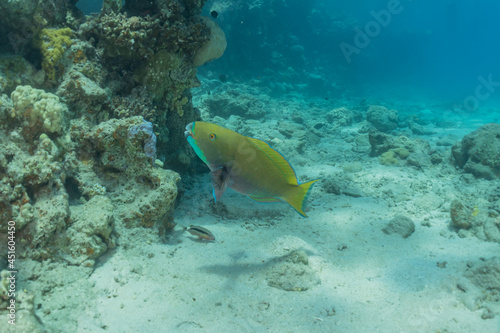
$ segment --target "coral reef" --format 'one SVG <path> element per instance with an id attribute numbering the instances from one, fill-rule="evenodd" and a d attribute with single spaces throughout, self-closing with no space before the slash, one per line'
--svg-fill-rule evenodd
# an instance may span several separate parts
<path id="1" fill-rule="evenodd" d="M 181 3 L 174 1 L 167 1 L 162 4 L 156 15 L 146 15 L 128 16 L 123 13 L 114 12 L 102 15 L 96 20 L 91 21 L 82 26 L 82 33 L 97 38 L 97 46 L 103 49 L 103 55 L 108 59 L 114 62 L 115 66 L 119 64 L 126 64 L 133 65 L 133 61 L 147 59 L 162 50 L 178 56 L 191 56 L 210 40 L 210 27 L 200 18 L 188 21 L 182 13 L 183 9 Z"/>
<path id="2" fill-rule="evenodd" d="M 65 77 L 63 81 L 59 86 L 57 92 L 58 96 L 63 96 L 65 101 L 70 105 L 73 110 L 80 112 L 85 110 L 87 114 L 96 114 L 108 107 L 109 99 L 108 93 L 96 82 L 86 76 L 79 71 L 72 70 Z"/>
<path id="3" fill-rule="evenodd" d="M 93 60 L 97 52 L 104 61 L 104 66 L 111 70 L 107 79 L 112 82 L 113 90 L 120 94 L 113 94 L 107 91 L 110 103 L 101 104 L 102 114 L 97 117 L 105 117 L 107 113 L 123 116 L 125 108 L 117 101 L 134 103 L 124 97 L 133 92 L 140 92 L 141 98 L 146 101 L 144 107 L 133 107 L 136 112 L 126 111 L 129 116 L 140 115 L 154 124 L 158 139 L 158 150 L 163 153 L 158 157 L 178 170 L 188 167 L 184 149 L 184 125 L 197 119 L 199 115 L 192 105 L 189 89 L 199 85 L 193 60 L 197 51 L 210 41 L 211 31 L 205 20 L 198 16 L 204 1 L 157 1 L 147 3 L 127 0 L 121 10 L 111 2 L 107 3 L 108 8 L 99 17 L 89 18 L 79 28 L 79 34 L 92 43 L 91 49 L 96 49 L 93 53 L 84 49 L 84 54 Z M 146 96 L 142 88 L 146 89 L 150 96 Z M 102 82 L 95 82 L 99 87 L 103 87 Z M 67 86 L 71 87 L 73 81 L 69 80 Z M 90 60 L 96 67 L 96 61 Z"/>
<path id="4" fill-rule="evenodd" d="M 44 2 L 30 0 L 2 2 L 0 8 L 8 17 L 0 23 L 0 30 L 9 36 L 10 50 L 21 55 L 9 54 L 0 58 L 0 219 L 16 221 L 19 255 L 26 260 L 65 262 L 91 268 L 99 257 L 128 238 L 133 229 L 150 229 L 158 240 L 174 225 L 172 214 L 177 192 L 178 174 L 170 169 L 186 170 L 190 163 L 183 132 L 186 124 L 199 118 L 199 112 L 192 107 L 190 89 L 198 84 L 195 63 L 210 61 L 221 55 L 225 46 L 224 33 L 213 21 L 199 16 L 204 0 L 173 1 L 159 0 L 146 3 L 139 1 L 105 1 L 100 15 L 83 17 L 74 6 L 74 1 L 53 0 Z"/>
<path id="5" fill-rule="evenodd" d="M 136 69 L 134 73 L 134 79 L 149 89 L 157 101 L 167 97 L 167 101 L 175 97 L 181 96 L 185 89 L 199 85 L 195 78 L 195 69 L 184 63 L 181 56 L 177 54 L 168 52 L 164 50 L 160 50 L 156 54 L 152 55 L 146 63 Z M 175 83 L 184 83 L 180 85 Z"/>
<path id="6" fill-rule="evenodd" d="M 3 18 L 0 22 L 0 31 L 6 32 L 10 46 L 14 52 L 26 51 L 29 47 L 34 37 L 39 35 L 42 29 L 56 27 L 61 24 L 67 24 L 67 20 L 81 15 L 75 5 L 77 1 L 57 0 L 42 1 L 36 0 L 13 0 L 11 1 L 4 1 L 0 2 L 0 9 Z"/>
<path id="7" fill-rule="evenodd" d="M 21 124 L 7 136 L 1 131 L 2 138 L 0 159 L 1 163 L 0 202 L 2 206 L 2 219 L 16 221 L 17 226 L 19 251 L 22 257 L 40 260 L 59 258 L 73 264 L 93 265 L 93 261 L 115 245 L 114 228 L 153 227 L 163 234 L 170 227 L 172 210 L 177 193 L 176 183 L 180 177 L 174 172 L 153 167 L 143 148 L 143 141 L 151 140 L 153 132 L 139 130 L 133 138 L 127 137 L 132 127 L 141 125 L 145 122 L 141 116 L 120 119 L 111 119 L 95 126 L 86 119 L 71 120 L 70 134 L 51 138 L 43 132 L 39 137 L 24 137 L 19 134 L 25 125 Z M 15 106 L 23 105 L 23 99 L 14 97 Z M 124 198 L 119 195 L 111 195 L 108 190 L 117 193 L 126 193 Z M 35 90 L 35 96 L 46 94 Z M 26 87 L 18 87 L 15 92 L 19 92 Z"/>

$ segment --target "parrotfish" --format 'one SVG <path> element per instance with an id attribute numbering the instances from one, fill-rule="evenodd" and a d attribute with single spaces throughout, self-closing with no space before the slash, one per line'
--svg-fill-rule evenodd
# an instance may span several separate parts
<path id="1" fill-rule="evenodd" d="M 259 203 L 286 202 L 302 216 L 307 217 L 304 211 L 304 207 L 309 193 L 313 185 L 318 179 L 301 184 L 298 180 L 294 170 L 287 160 L 267 143 L 257 139 L 245 136 L 215 124 L 197 121 L 187 125 L 185 133 L 187 140 L 201 160 L 208 166 L 211 171 L 213 183 L 213 196 L 216 201 L 220 200 L 224 192 L 228 187 L 242 194 Z"/>

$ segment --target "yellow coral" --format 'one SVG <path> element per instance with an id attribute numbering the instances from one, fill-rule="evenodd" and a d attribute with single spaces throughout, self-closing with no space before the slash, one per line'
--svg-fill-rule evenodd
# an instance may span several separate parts
<path id="1" fill-rule="evenodd" d="M 408 158 L 410 154 L 410 153 L 407 149 L 403 148 L 394 148 L 382 154 L 379 158 L 379 160 L 381 164 L 390 166 L 391 165 L 398 165 L 400 161 L 400 160 Z"/>
<path id="2" fill-rule="evenodd" d="M 395 149 L 390 149 L 392 150 L 400 157 L 398 158 L 405 159 L 409 157 L 410 153 L 407 149 L 403 148 L 393 148 Z"/>
<path id="3" fill-rule="evenodd" d="M 55 81 L 56 77 L 56 67 L 58 62 L 59 62 L 67 48 L 72 44 L 71 39 L 72 32 L 70 28 L 64 28 L 60 29 L 42 29 L 37 37 L 34 41 L 34 46 L 40 49 L 43 57 L 42 66 L 47 76 L 50 81 Z"/>
<path id="4" fill-rule="evenodd" d="M 390 150 L 380 155 L 379 160 L 382 165 L 389 165 L 387 166 L 395 165 L 399 164 L 399 160 L 400 159 L 396 158 L 396 153 L 392 150 Z"/>
<path id="5" fill-rule="evenodd" d="M 184 111 L 183 106 L 187 104 L 189 100 L 188 99 L 185 95 L 182 99 L 179 99 L 174 102 L 174 106 L 177 111 L 177 113 L 181 118 L 184 114 Z"/>
<path id="6" fill-rule="evenodd" d="M 475 217 L 479 214 L 479 208 L 476 206 L 474 206 L 474 207 L 471 214 L 474 218 Z"/>

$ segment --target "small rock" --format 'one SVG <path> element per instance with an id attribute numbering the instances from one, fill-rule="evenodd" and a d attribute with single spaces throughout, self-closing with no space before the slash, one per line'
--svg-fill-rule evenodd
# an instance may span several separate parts
<path id="1" fill-rule="evenodd" d="M 371 130 L 368 135 L 369 143 L 371 147 L 371 156 L 378 156 L 385 152 L 389 151 L 391 149 L 404 148 L 410 152 L 414 151 L 415 144 L 408 137 L 404 136 L 395 137 L 381 132 Z"/>
<path id="2" fill-rule="evenodd" d="M 413 221 L 409 218 L 405 216 L 401 215 L 397 215 L 381 230 L 387 234 L 398 234 L 405 238 L 409 237 L 415 230 L 415 225 Z"/>
<path id="3" fill-rule="evenodd" d="M 353 122 L 360 121 L 362 118 L 361 113 L 356 111 L 350 110 L 344 107 L 334 109 L 326 114 L 326 120 L 330 123 L 337 124 L 341 126 L 350 126 Z"/>
<path id="4" fill-rule="evenodd" d="M 429 154 L 421 153 L 415 153 L 410 156 L 407 160 L 407 165 L 416 167 L 416 168 L 420 169 L 424 169 L 430 167 L 431 163 L 431 161 L 428 155 Z"/>
<path id="5" fill-rule="evenodd" d="M 398 111 L 394 110 L 390 110 L 385 107 L 381 106 L 371 105 L 367 111 L 367 119 L 377 130 L 388 133 L 396 128 L 398 124 Z"/>
<path id="6" fill-rule="evenodd" d="M 425 135 L 432 134 L 432 132 L 426 131 L 423 126 L 420 125 L 414 122 L 409 122 L 408 126 L 414 135 Z"/>
<path id="7" fill-rule="evenodd" d="M 353 197 L 355 198 L 364 197 L 365 195 L 360 189 L 352 187 L 347 187 L 342 190 L 342 194 L 343 194 L 347 196 Z"/>
<path id="8" fill-rule="evenodd" d="M 452 162 L 458 167 L 478 178 L 484 178 L 490 180 L 496 179 L 500 177 L 500 124 L 496 123 L 490 123 L 483 126 L 467 135 L 460 141 L 454 144 L 451 151 L 453 157 Z"/>
<path id="9" fill-rule="evenodd" d="M 453 146 L 453 145 L 457 140 L 457 139 L 451 136 L 446 136 L 448 137 L 441 138 L 435 142 L 437 146 L 445 147 L 449 147 Z"/>
<path id="10" fill-rule="evenodd" d="M 442 268 L 446 268 L 447 262 L 448 261 L 439 262 L 438 260 L 437 265 L 437 267 Z"/>
<path id="11" fill-rule="evenodd" d="M 450 214 L 453 226 L 460 228 L 468 229 L 471 225 L 471 221 L 473 210 L 471 207 L 469 207 L 460 201 L 455 199 L 450 206 Z"/>
<path id="12" fill-rule="evenodd" d="M 269 286 L 287 291 L 305 291 L 322 282 L 321 281 L 318 275 L 309 265 L 307 254 L 302 250 L 296 250 L 278 259 L 275 265 L 274 265 L 266 272 L 266 280 Z"/>

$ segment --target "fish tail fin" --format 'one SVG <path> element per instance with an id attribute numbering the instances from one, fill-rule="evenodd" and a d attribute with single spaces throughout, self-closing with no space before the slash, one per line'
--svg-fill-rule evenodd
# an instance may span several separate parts
<path id="1" fill-rule="evenodd" d="M 303 210 L 309 194 L 315 182 L 320 179 L 316 179 L 299 185 L 294 185 L 292 189 L 283 199 L 291 206 L 301 215 L 304 217 L 308 217 Z"/>

